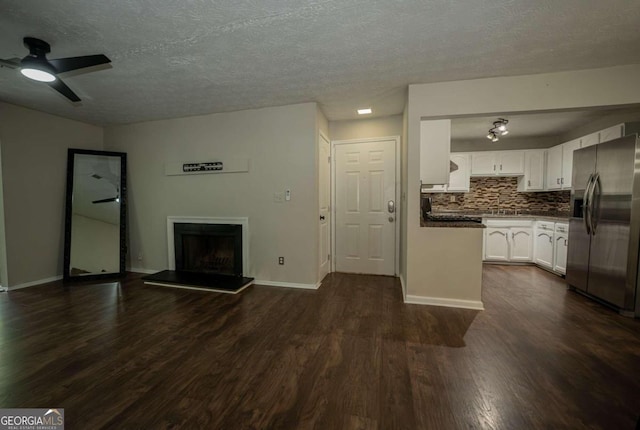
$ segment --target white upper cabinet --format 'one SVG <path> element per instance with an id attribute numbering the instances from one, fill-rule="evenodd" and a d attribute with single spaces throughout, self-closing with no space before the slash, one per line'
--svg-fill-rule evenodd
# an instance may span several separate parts
<path id="1" fill-rule="evenodd" d="M 449 179 L 449 165 L 451 126 L 451 120 L 447 119 L 443 120 L 422 120 L 420 126 L 420 177 L 422 184 L 446 184 Z"/>
<path id="2" fill-rule="evenodd" d="M 485 151 L 481 152 L 475 152 L 471 153 L 471 176 L 491 176 L 496 174 L 496 153 L 491 151 Z"/>
<path id="3" fill-rule="evenodd" d="M 456 164 L 458 166 L 457 170 L 450 172 L 449 179 L 449 184 L 446 191 L 453 192 L 469 192 L 470 186 L 470 155 L 467 153 L 452 153 L 450 157 L 451 162 Z"/>
<path id="4" fill-rule="evenodd" d="M 572 174 L 573 160 L 573 152 L 581 147 L 580 139 L 576 139 L 562 144 L 562 175 L 560 183 L 562 189 L 570 189 L 571 187 Z"/>
<path id="5" fill-rule="evenodd" d="M 563 163 L 562 161 L 563 151 L 562 145 L 558 145 L 548 149 L 547 154 L 546 186 L 548 190 L 558 190 L 562 188 L 561 182 Z"/>
<path id="6" fill-rule="evenodd" d="M 600 138 L 599 141 L 600 143 L 612 140 L 623 137 L 624 133 L 624 124 L 618 124 L 618 125 L 602 130 L 598 133 Z"/>
<path id="7" fill-rule="evenodd" d="M 422 185 L 422 192 L 429 193 L 454 192 L 469 192 L 470 188 L 470 154 L 466 153 L 452 153 L 449 160 L 457 165 L 457 170 L 450 172 L 449 177 L 448 185 Z"/>
<path id="8" fill-rule="evenodd" d="M 524 161 L 525 151 L 491 151 L 475 152 L 471 153 L 471 176 L 516 176 L 524 174 Z"/>
<path id="9" fill-rule="evenodd" d="M 503 151 L 497 153 L 498 175 L 524 175 L 525 151 Z"/>
<path id="10" fill-rule="evenodd" d="M 524 176 L 518 179 L 518 191 L 544 191 L 545 169 L 545 150 L 541 149 L 539 150 L 526 150 L 524 156 Z"/>
<path id="11" fill-rule="evenodd" d="M 581 143 L 581 148 L 585 148 L 586 147 L 595 145 L 599 143 L 600 143 L 600 133 L 596 132 L 583 137 L 580 139 Z"/>

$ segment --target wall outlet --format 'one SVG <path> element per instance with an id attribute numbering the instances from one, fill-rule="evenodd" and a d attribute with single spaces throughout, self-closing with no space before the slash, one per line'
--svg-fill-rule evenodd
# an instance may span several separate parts
<path id="1" fill-rule="evenodd" d="M 139 253 L 137 259 L 139 261 L 143 261 L 143 254 L 141 253 Z"/>
<path id="2" fill-rule="evenodd" d="M 450 202 L 452 203 L 456 202 L 456 196 L 454 195 L 450 195 Z"/>
<path id="3" fill-rule="evenodd" d="M 278 260 L 278 264 L 280 265 L 284 265 L 284 257 L 279 257 Z"/>
<path id="4" fill-rule="evenodd" d="M 285 192 L 285 199 L 286 201 L 290 201 L 291 199 L 291 193 L 290 189 L 287 189 Z"/>

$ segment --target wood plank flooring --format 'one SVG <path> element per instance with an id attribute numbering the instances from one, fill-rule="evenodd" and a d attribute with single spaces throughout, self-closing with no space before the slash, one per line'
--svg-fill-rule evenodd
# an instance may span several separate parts
<path id="1" fill-rule="evenodd" d="M 625 318 L 577 294 L 566 291 L 562 279 L 534 267 L 485 266 L 483 276 L 485 312 L 403 304 L 398 280 L 388 277 L 330 274 L 318 291 L 253 286 L 236 296 L 215 293 L 145 286 L 134 273 L 119 283 L 65 285 L 61 282 L 0 294 L 0 407 L 64 407 L 68 429 L 484 429 L 633 429 L 640 413 L 640 321 Z"/>

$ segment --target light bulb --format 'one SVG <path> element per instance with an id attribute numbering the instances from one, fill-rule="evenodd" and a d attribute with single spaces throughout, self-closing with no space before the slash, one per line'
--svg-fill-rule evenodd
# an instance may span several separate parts
<path id="1" fill-rule="evenodd" d="M 56 80 L 55 75 L 43 70 L 32 68 L 21 68 L 20 71 L 23 75 L 30 79 L 42 82 L 52 82 Z"/>
<path id="2" fill-rule="evenodd" d="M 507 128 L 506 129 L 506 124 L 504 123 L 500 123 L 499 127 L 498 125 L 498 130 L 502 132 L 504 132 Z"/>
<path id="3" fill-rule="evenodd" d="M 505 128 L 505 130 L 501 131 L 501 135 L 503 135 L 503 136 L 508 134 L 509 132 L 510 131 Z"/>

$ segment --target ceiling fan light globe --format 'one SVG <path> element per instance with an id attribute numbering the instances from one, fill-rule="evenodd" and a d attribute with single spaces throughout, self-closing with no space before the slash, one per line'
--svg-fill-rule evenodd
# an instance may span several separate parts
<path id="1" fill-rule="evenodd" d="M 56 76 L 53 74 L 47 71 L 35 68 L 28 67 L 24 67 L 19 70 L 24 76 L 30 79 L 35 80 L 41 82 L 52 82 L 56 80 Z"/>

